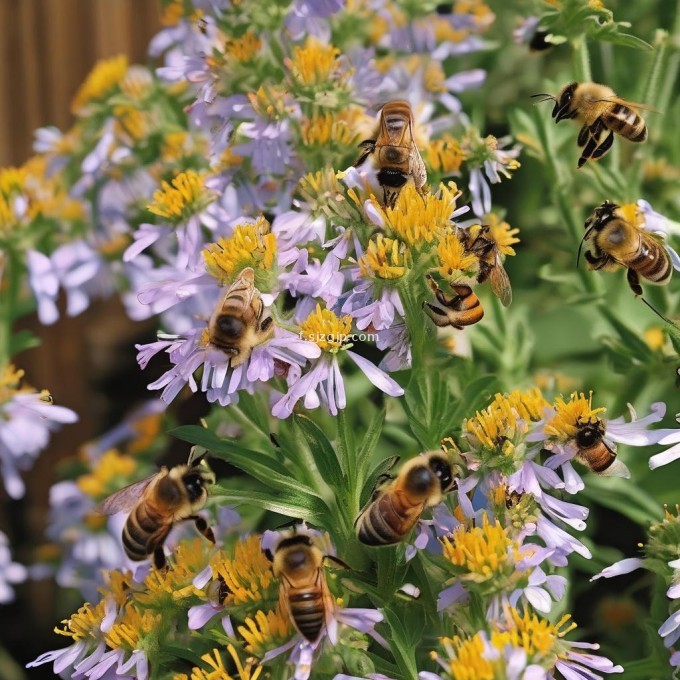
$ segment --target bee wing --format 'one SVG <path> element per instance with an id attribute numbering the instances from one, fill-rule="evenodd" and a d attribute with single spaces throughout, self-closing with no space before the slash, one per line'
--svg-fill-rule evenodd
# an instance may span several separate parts
<path id="1" fill-rule="evenodd" d="M 410 164 L 410 170 L 413 177 L 416 188 L 420 189 L 427 183 L 427 173 L 425 165 L 421 155 L 414 141 L 412 141 L 409 164 Z"/>
<path id="2" fill-rule="evenodd" d="M 131 484 L 112 494 L 95 507 L 94 511 L 99 514 L 104 515 L 110 515 L 125 511 L 131 510 L 141 497 L 146 489 L 153 480 L 157 477 L 158 473 L 155 474 L 143 480 Z"/>
<path id="3" fill-rule="evenodd" d="M 660 111 L 648 105 L 636 102 L 629 101 L 619 97 L 615 96 L 611 96 L 604 99 L 594 100 L 600 102 L 607 102 L 614 103 L 629 107 L 635 109 L 640 109 L 656 113 L 660 113 Z"/>
<path id="4" fill-rule="evenodd" d="M 500 260 L 500 255 L 496 253 L 494 265 L 489 272 L 489 281 L 493 292 L 500 300 L 503 305 L 507 307 L 512 303 L 512 292 L 510 280 Z"/>
<path id="5" fill-rule="evenodd" d="M 318 575 L 324 606 L 324 614 L 326 630 L 330 642 L 335 645 L 337 642 L 337 621 L 335 617 L 335 600 L 329 590 L 323 567 L 320 567 Z"/>

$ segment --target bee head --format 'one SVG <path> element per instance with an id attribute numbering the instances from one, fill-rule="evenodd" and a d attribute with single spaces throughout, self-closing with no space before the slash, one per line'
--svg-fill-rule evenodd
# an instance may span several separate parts
<path id="1" fill-rule="evenodd" d="M 217 325 L 221 333 L 227 338 L 234 339 L 240 338 L 245 329 L 245 324 L 241 319 L 228 315 L 222 315 L 217 318 Z"/>
<path id="2" fill-rule="evenodd" d="M 564 87 L 558 94 L 556 98 L 556 102 L 552 112 L 552 117 L 555 118 L 555 122 L 557 123 L 564 119 L 576 117 L 577 110 L 572 108 L 573 99 L 578 83 L 572 82 Z"/>
<path id="3" fill-rule="evenodd" d="M 310 567 L 319 566 L 314 563 L 318 561 L 320 565 L 323 560 L 323 555 L 321 551 L 315 544 L 309 535 L 301 534 L 296 534 L 283 539 L 276 546 L 274 557 L 274 563 L 275 571 L 286 573 L 305 570 Z"/>
<path id="4" fill-rule="evenodd" d="M 205 489 L 208 484 L 214 483 L 214 476 L 211 472 L 198 469 L 194 470 L 193 469 L 183 475 L 182 482 L 185 488 L 190 501 L 193 502 L 202 497 L 205 493 Z"/>
<path id="5" fill-rule="evenodd" d="M 597 419 L 593 419 L 585 421 L 579 420 L 577 423 L 577 432 L 575 436 L 576 445 L 580 448 L 587 448 L 595 445 L 601 440 L 605 432 L 604 426 L 601 420 Z"/>
<path id="6" fill-rule="evenodd" d="M 429 464 L 429 468 L 439 481 L 442 493 L 445 493 L 453 489 L 455 485 L 455 479 L 451 463 L 449 461 L 445 455 L 433 455 L 430 459 Z"/>

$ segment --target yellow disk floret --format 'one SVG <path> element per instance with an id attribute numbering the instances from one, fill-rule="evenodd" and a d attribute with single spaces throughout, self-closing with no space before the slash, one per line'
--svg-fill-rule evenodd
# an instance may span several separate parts
<path id="1" fill-rule="evenodd" d="M 170 183 L 163 181 L 160 189 L 156 190 L 153 195 L 153 202 L 147 206 L 148 211 L 174 222 L 181 222 L 190 216 L 199 212 L 215 200 L 216 196 L 206 188 L 204 182 L 205 176 L 193 170 L 179 173 Z"/>
<path id="2" fill-rule="evenodd" d="M 252 617 L 246 618 L 243 626 L 238 626 L 238 631 L 246 642 L 245 649 L 250 653 L 259 655 L 280 644 L 291 636 L 292 628 L 288 617 L 283 617 L 279 611 L 270 611 L 266 613 L 260 610 Z"/>
<path id="3" fill-rule="evenodd" d="M 126 55 L 120 55 L 115 57 L 99 61 L 90 72 L 78 90 L 72 102 L 71 109 L 74 114 L 78 114 L 86 104 L 94 100 L 102 99 L 109 94 L 124 78 L 128 68 L 128 63 Z"/>
<path id="4" fill-rule="evenodd" d="M 457 283 L 461 283 L 465 279 L 475 278 L 479 271 L 480 265 L 479 258 L 473 253 L 466 250 L 455 232 L 451 232 L 444 235 L 437 245 L 437 254 L 439 266 L 439 272 L 444 279 Z"/>
<path id="5" fill-rule="evenodd" d="M 276 237 L 269 230 L 269 223 L 261 216 L 255 223 L 242 224 L 235 227 L 231 236 L 220 239 L 217 243 L 208 245 L 202 252 L 207 272 L 218 280 L 221 286 L 231 282 L 245 267 L 251 267 L 256 270 L 272 270 L 276 263 L 277 249 Z"/>
<path id="6" fill-rule="evenodd" d="M 402 277 L 407 269 L 409 257 L 408 250 L 398 240 L 384 237 L 380 233 L 376 238 L 369 241 L 365 254 L 358 261 L 362 277 L 370 278 L 395 279 Z"/>
<path id="7" fill-rule="evenodd" d="M 137 462 L 132 457 L 121 454 L 113 449 L 106 452 L 100 457 L 90 473 L 80 476 L 77 480 L 77 485 L 80 490 L 92 498 L 100 498 L 106 493 L 123 487 L 130 479 L 137 467 Z"/>
<path id="8" fill-rule="evenodd" d="M 584 393 L 573 392 L 570 396 L 569 401 L 565 401 L 562 396 L 557 397 L 554 404 L 555 414 L 545 427 L 545 433 L 561 441 L 565 441 L 574 437 L 577 432 L 579 423 L 593 423 L 600 420 L 599 415 L 607 410 L 603 407 L 592 409 L 592 391 L 587 398 Z"/>
<path id="9" fill-rule="evenodd" d="M 315 311 L 310 314 L 305 321 L 300 324 L 301 333 L 303 338 L 316 344 L 324 351 L 334 353 L 346 348 L 352 326 L 352 318 L 350 314 L 339 318 L 332 310 L 324 309 L 317 303 Z"/>
<path id="10" fill-rule="evenodd" d="M 285 60 L 286 65 L 290 70 L 297 81 L 305 85 L 315 85 L 324 83 L 330 79 L 336 66 L 339 50 L 332 45 L 323 43 L 313 37 L 308 37 L 304 45 L 295 47 L 293 51 L 293 58 Z"/>

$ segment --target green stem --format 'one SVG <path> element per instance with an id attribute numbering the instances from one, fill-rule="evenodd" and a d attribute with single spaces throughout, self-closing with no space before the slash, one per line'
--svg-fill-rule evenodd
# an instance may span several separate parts
<path id="1" fill-rule="evenodd" d="M 582 35 L 578 40 L 574 42 L 574 69 L 576 76 L 576 80 L 579 82 L 588 82 L 592 81 L 592 77 L 589 52 L 586 37 Z"/>
<path id="2" fill-rule="evenodd" d="M 21 269 L 18 265 L 18 261 L 13 251 L 8 248 L 1 256 L 5 261 L 1 263 L 0 278 L 0 286 L 3 290 L 0 296 L 0 369 L 10 364 L 11 355 L 11 346 L 12 328 L 20 287 Z M 6 288 L 2 285 L 6 281 Z"/>
<path id="3" fill-rule="evenodd" d="M 660 88 L 661 79 L 668 50 L 669 37 L 666 33 L 660 40 L 660 44 L 657 50 L 650 70 L 647 76 L 641 102 L 653 105 L 657 101 Z M 658 30 L 657 35 L 663 33 Z"/>

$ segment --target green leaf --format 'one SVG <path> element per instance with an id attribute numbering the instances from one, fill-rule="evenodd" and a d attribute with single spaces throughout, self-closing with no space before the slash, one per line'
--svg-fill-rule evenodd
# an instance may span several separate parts
<path id="1" fill-rule="evenodd" d="M 383 408 L 374 415 L 365 433 L 357 454 L 359 478 L 359 484 L 362 484 L 367 469 L 376 447 L 381 435 L 387 409 Z"/>
<path id="2" fill-rule="evenodd" d="M 654 498 L 632 482 L 618 477 L 609 477 L 593 475 L 589 475 L 586 481 L 586 487 L 579 494 L 595 503 L 617 511 L 634 521 L 644 526 L 650 523 L 659 521 L 663 516 L 662 508 Z"/>
<path id="3" fill-rule="evenodd" d="M 346 479 L 334 448 L 329 439 L 316 423 L 306 416 L 300 415 L 295 415 L 293 421 L 300 430 L 310 449 L 315 462 L 321 475 L 325 481 L 337 491 L 346 487 Z"/>
<path id="4" fill-rule="evenodd" d="M 302 493 L 319 498 L 322 497 L 313 489 L 292 478 L 288 469 L 272 457 L 265 454 L 242 447 L 230 440 L 217 437 L 212 431 L 198 426 L 182 426 L 169 432 L 172 436 L 204 447 L 213 455 L 224 459 L 256 479 L 269 488 L 296 495 Z"/>
<path id="5" fill-rule="evenodd" d="M 641 339 L 640 334 L 630 329 L 627 325 L 620 321 L 612 311 L 604 305 L 600 308 L 602 313 L 617 332 L 624 345 L 628 348 L 632 355 L 637 357 L 641 361 L 649 360 L 652 356 L 652 351 L 645 341 Z"/>
<path id="6" fill-rule="evenodd" d="M 416 649 L 420 646 L 424 629 L 424 624 L 420 611 L 414 607 L 405 608 L 395 606 L 384 610 L 385 619 L 391 630 L 391 634 L 387 639 L 400 672 L 397 676 L 403 680 L 417 680 L 418 672 L 415 657 Z"/>
<path id="7" fill-rule="evenodd" d="M 466 386 L 461 396 L 456 402 L 456 406 L 453 410 L 446 414 L 446 420 L 458 427 L 462 420 L 473 415 L 479 410 L 487 405 L 495 393 L 499 391 L 500 387 L 498 380 L 494 375 L 485 375 L 476 379 Z"/>
<path id="8" fill-rule="evenodd" d="M 304 520 L 314 524 L 319 524 L 327 513 L 327 509 L 314 499 L 302 494 L 297 495 L 293 494 L 288 495 L 285 500 L 279 500 L 268 493 L 254 490 L 240 491 L 218 485 L 214 485 L 211 495 L 226 504 L 243 504 L 256 506 L 288 517 Z"/>
<path id="9" fill-rule="evenodd" d="M 599 36 L 604 41 L 636 49 L 649 51 L 654 49 L 652 45 L 638 37 L 630 34 L 622 33 L 618 32 L 610 35 Z"/>
<path id="10" fill-rule="evenodd" d="M 9 342 L 9 352 L 10 356 L 13 356 L 20 353 L 20 352 L 40 346 L 41 342 L 40 338 L 36 336 L 28 330 L 23 330 L 12 335 Z"/>
<path id="11" fill-rule="evenodd" d="M 367 503 L 370 496 L 375 488 L 378 479 L 382 474 L 386 474 L 390 470 L 399 462 L 399 456 L 391 456 L 380 461 L 368 474 L 362 489 L 360 506 L 363 507 Z"/>

